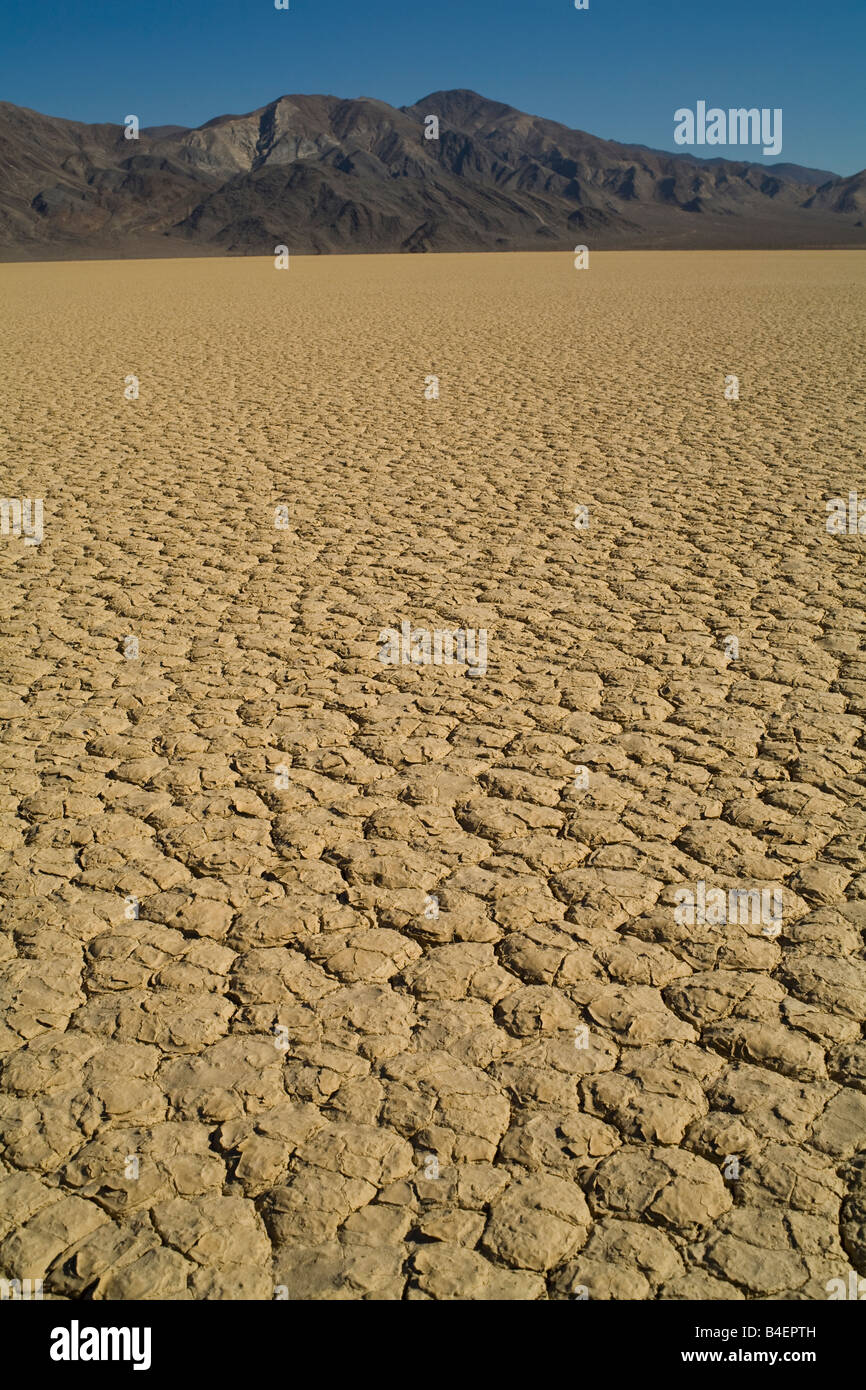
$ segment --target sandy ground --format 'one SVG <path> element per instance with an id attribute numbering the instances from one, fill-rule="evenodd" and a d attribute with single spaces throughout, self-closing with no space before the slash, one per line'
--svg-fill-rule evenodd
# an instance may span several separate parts
<path id="1" fill-rule="evenodd" d="M 44 541 L 2 537 L 3 631 L 0 1277 L 44 1278 L 46 1297 L 79 1298 L 541 1299 L 828 1298 L 830 1280 L 866 1270 L 866 972 L 865 535 L 827 533 L 826 499 L 866 493 L 866 276 L 861 252 L 593 254 L 586 272 L 569 255 L 295 258 L 286 273 L 265 259 L 0 266 L 3 495 L 44 499 Z M 487 665 L 383 664 L 383 629 L 487 631 Z M 779 889 L 785 909 L 742 917 L 727 890 Z M 718 890 L 726 909 L 683 921 L 683 893 Z M 739 401 L 724 399 L 726 375 L 739 377 Z"/>

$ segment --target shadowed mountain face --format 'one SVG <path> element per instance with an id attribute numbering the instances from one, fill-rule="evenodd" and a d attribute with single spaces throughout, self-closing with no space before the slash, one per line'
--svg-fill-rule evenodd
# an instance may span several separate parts
<path id="1" fill-rule="evenodd" d="M 411 107 L 397 109 L 370 98 L 347 100 L 322 96 L 285 96 L 250 114 L 220 116 L 193 130 L 170 125 L 141 130 L 139 140 L 126 140 L 122 125 L 80 125 L 0 102 L 0 252 L 3 258 L 199 254 L 271 254 L 278 243 L 297 253 L 561 249 L 583 242 L 594 248 L 866 246 L 866 172 L 844 180 L 823 171 L 675 155 L 603 140 L 465 91 L 436 92 Z M 439 119 L 439 139 L 425 138 L 425 119 Z"/>

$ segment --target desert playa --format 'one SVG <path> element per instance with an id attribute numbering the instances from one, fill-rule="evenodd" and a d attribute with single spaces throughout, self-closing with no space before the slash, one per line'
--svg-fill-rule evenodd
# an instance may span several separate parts
<path id="1" fill-rule="evenodd" d="M 2 497 L 42 502 L 42 542 L 2 535 L 2 746 L 0 1278 L 39 1280 L 52 1299 L 825 1299 L 866 1268 L 866 961 L 866 537 L 857 520 L 866 491 L 866 265 L 862 251 L 592 252 L 583 271 L 570 253 L 317 257 L 111 261 L 0 265 Z M 381 660 L 382 632 L 406 633 L 410 659 Z M 456 659 L 485 633 L 483 670 Z M 827 530 L 831 498 L 855 525 Z"/>

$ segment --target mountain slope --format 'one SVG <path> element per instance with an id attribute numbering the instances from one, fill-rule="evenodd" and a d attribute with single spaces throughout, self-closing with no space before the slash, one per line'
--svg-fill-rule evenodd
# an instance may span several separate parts
<path id="1" fill-rule="evenodd" d="M 270 254 L 279 242 L 295 252 L 510 250 L 564 248 L 584 241 L 593 247 L 865 245 L 863 173 L 847 180 L 790 165 L 767 166 L 660 151 L 603 140 L 463 90 L 436 92 L 399 110 L 374 99 L 286 95 L 249 114 L 220 116 L 193 130 L 170 125 L 141 130 L 139 140 L 126 140 L 122 126 L 80 124 L 0 103 L 0 253 L 4 258 L 89 255 Z M 425 139 L 425 118 L 439 119 L 439 139 Z"/>
<path id="2" fill-rule="evenodd" d="M 844 179 L 834 179 L 822 185 L 806 204 L 807 208 L 824 208 L 843 214 L 849 214 L 862 220 L 866 214 L 866 170 Z"/>

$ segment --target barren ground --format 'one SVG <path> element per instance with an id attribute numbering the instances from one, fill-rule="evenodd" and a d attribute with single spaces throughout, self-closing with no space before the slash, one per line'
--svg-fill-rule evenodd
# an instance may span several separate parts
<path id="1" fill-rule="evenodd" d="M 862 252 L 594 254 L 580 273 L 569 255 L 295 258 L 286 273 L 265 259 L 0 266 L 3 495 L 44 498 L 44 542 L 0 539 L 3 581 L 0 1277 L 45 1278 L 46 1297 L 97 1298 L 527 1299 L 826 1298 L 828 1280 L 866 1269 L 866 987 L 865 536 L 827 534 L 825 500 L 866 492 L 866 279 Z M 381 664 L 378 632 L 406 621 L 421 629 L 487 629 L 488 667 Z M 783 922 L 678 922 L 676 891 L 784 887 Z M 724 400 L 725 375 L 739 376 L 740 401 Z M 440 399 L 424 400 L 428 375 L 440 377 Z"/>

